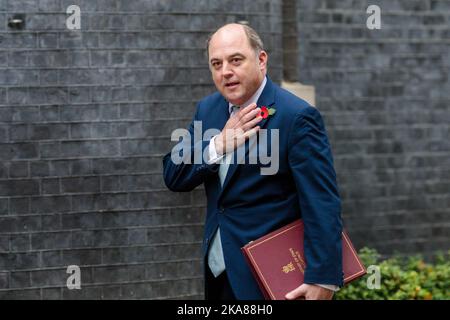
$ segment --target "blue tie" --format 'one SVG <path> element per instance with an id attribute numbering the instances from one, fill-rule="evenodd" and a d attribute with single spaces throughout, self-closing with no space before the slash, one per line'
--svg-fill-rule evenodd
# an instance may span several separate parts
<path id="1" fill-rule="evenodd" d="M 220 232 L 220 228 L 218 228 L 215 234 L 209 251 L 208 258 L 208 264 L 213 275 L 217 278 L 225 269 L 225 265 Z M 233 157 L 233 152 L 229 152 L 225 157 L 224 162 L 220 164 L 219 169 L 219 178 L 222 187 L 225 180 L 229 166 L 231 158 Z M 238 111 L 239 107 L 233 105 L 233 113 Z"/>

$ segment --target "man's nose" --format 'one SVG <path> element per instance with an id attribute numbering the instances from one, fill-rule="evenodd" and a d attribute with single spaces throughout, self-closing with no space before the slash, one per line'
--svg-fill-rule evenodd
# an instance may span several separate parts
<path id="1" fill-rule="evenodd" d="M 222 69 L 222 73 L 225 78 L 229 78 L 233 76 L 233 72 L 232 67 L 231 65 L 227 63 L 223 63 Z"/>

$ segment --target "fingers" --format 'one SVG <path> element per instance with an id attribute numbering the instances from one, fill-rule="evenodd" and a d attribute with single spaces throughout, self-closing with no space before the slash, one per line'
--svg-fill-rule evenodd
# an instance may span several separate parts
<path id="1" fill-rule="evenodd" d="M 240 116 L 239 121 L 242 126 L 246 124 L 250 121 L 254 119 L 256 117 L 260 115 L 261 111 L 261 109 L 260 108 L 256 108 L 245 114 Z"/>
<path id="2" fill-rule="evenodd" d="M 252 111 L 257 107 L 257 104 L 255 103 L 253 103 L 251 104 L 239 111 L 239 113 L 243 116 Z"/>
<path id="3" fill-rule="evenodd" d="M 230 117 L 225 126 L 226 129 L 236 129 L 241 128 L 246 125 L 249 121 L 253 120 L 256 116 L 260 114 L 260 108 L 256 108 L 256 104 L 254 103 L 235 113 Z M 250 126 L 246 126 L 247 130 Z"/>
<path id="4" fill-rule="evenodd" d="M 301 297 L 305 297 L 307 292 L 306 287 L 303 285 L 302 285 L 297 288 L 286 294 L 285 298 L 288 300 L 292 300 L 297 299 Z"/>
<path id="5" fill-rule="evenodd" d="M 257 107 L 256 103 L 252 103 L 244 108 L 239 108 L 241 109 L 237 112 L 232 115 L 240 119 L 249 113 L 253 111 Z"/>
<path id="6" fill-rule="evenodd" d="M 256 103 L 253 103 L 233 115 L 227 122 L 222 132 L 223 136 L 223 143 L 225 151 L 226 152 L 232 151 L 241 145 L 244 141 L 253 136 L 260 130 L 260 126 L 255 126 L 263 119 L 260 114 L 261 110 L 257 107 Z"/>
<path id="7" fill-rule="evenodd" d="M 238 128 L 236 129 L 226 129 L 225 131 L 224 138 L 225 152 L 230 152 L 234 150 L 239 145 L 239 141 L 243 135 L 244 133 L 243 129 L 242 128 Z"/>
<path id="8" fill-rule="evenodd" d="M 260 108 L 257 108 L 255 103 L 253 103 L 243 109 L 237 113 L 236 117 L 233 117 L 232 122 L 230 127 L 234 129 L 241 128 L 245 131 L 247 131 L 255 126 L 258 122 L 262 120 L 262 117 L 260 116 L 261 110 Z"/>
<path id="9" fill-rule="evenodd" d="M 263 118 L 259 115 L 256 116 L 256 117 L 242 126 L 243 130 L 246 131 L 247 131 L 252 128 L 256 126 L 256 124 L 260 122 Z"/>
<path id="10" fill-rule="evenodd" d="M 235 135 L 232 140 L 228 140 L 231 142 L 227 146 L 227 152 L 233 151 L 234 150 L 241 146 L 246 140 L 255 135 L 256 135 L 260 128 L 261 127 L 257 126 L 245 132 L 241 131 L 239 135 Z"/>
<path id="11" fill-rule="evenodd" d="M 257 126 L 247 131 L 243 134 L 244 141 L 249 138 L 253 136 L 259 131 L 260 128 L 261 127 Z"/>

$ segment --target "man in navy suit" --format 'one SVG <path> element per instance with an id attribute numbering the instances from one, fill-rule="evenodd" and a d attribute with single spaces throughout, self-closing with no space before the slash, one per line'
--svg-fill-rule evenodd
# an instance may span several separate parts
<path id="1" fill-rule="evenodd" d="M 218 91 L 200 101 L 186 137 L 163 159 L 165 183 L 170 190 L 180 192 L 190 191 L 204 183 L 207 199 L 207 213 L 204 232 L 203 255 L 205 266 L 205 299 L 263 299 L 262 294 L 241 252 L 241 246 L 299 218 L 303 218 L 305 229 L 304 247 L 307 266 L 305 272 L 305 283 L 286 295 L 286 299 L 331 299 L 334 293 L 343 283 L 341 243 L 342 222 L 340 215 L 340 203 L 331 151 L 323 121 L 318 111 L 303 100 L 274 84 L 266 74 L 268 57 L 261 40 L 255 31 L 248 26 L 239 24 L 227 24 L 216 31 L 208 40 L 208 55 L 210 71 Z M 250 147 L 249 142 L 260 136 L 263 130 L 277 132 L 276 139 L 269 139 L 265 144 L 272 154 L 276 154 L 275 172 L 263 173 L 267 163 L 251 162 L 248 150 L 243 153 L 244 158 L 238 161 L 237 150 Z M 211 137 L 206 134 L 216 130 L 216 134 Z"/>

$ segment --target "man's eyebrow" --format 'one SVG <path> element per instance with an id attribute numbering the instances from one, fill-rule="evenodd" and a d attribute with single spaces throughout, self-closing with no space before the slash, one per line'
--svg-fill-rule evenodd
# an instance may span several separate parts
<path id="1" fill-rule="evenodd" d="M 229 58 L 240 57 L 244 58 L 245 56 L 243 54 L 236 52 L 238 53 L 235 53 L 229 56 Z"/>
<path id="2" fill-rule="evenodd" d="M 227 57 L 227 60 L 230 59 L 237 57 L 245 58 L 246 57 L 242 54 L 238 52 L 232 54 Z M 213 58 L 210 60 L 210 64 L 211 63 L 218 61 L 218 62 L 222 60 L 219 59 L 217 58 Z"/>

